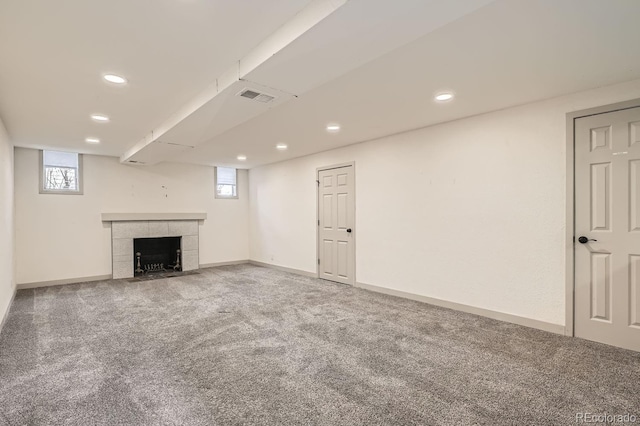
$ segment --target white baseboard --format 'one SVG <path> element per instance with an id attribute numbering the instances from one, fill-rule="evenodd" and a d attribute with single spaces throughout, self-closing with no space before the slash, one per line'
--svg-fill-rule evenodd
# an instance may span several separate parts
<path id="1" fill-rule="evenodd" d="M 371 291 L 408 299 L 455 310 L 473 314 L 528 327 L 563 335 L 565 334 L 565 327 L 559 324 L 555 324 L 510 314 L 429 297 L 369 284 L 357 282 L 356 287 Z M 202 268 L 206 268 L 231 265 L 248 264 L 264 267 L 313 278 L 318 278 L 316 273 L 253 260 L 240 260 L 198 265 Z M 99 276 L 39 282 L 17 284 L 17 290 L 62 285 L 111 279 L 112 275 Z M 8 308 L 1 324 L 3 325 L 9 310 Z M 12 301 L 15 296 L 15 292 Z"/>
<path id="2" fill-rule="evenodd" d="M 565 334 L 565 328 L 563 325 L 550 323 L 538 320 L 532 319 L 472 306 L 429 297 L 387 288 L 377 286 L 363 283 L 356 283 L 356 287 L 376 292 L 413 300 L 429 304 L 451 309 L 494 319 L 519 325 L 563 335 Z"/>
<path id="3" fill-rule="evenodd" d="M 2 316 L 2 318 L 0 321 L 0 334 L 8 318 L 9 313 L 14 301 L 17 292 L 17 288 L 14 288 L 13 293 L 6 308 L 6 310 Z"/>
<path id="4" fill-rule="evenodd" d="M 112 279 L 112 275 L 111 274 L 107 275 L 104 275 L 87 277 L 67 279 L 56 280 L 39 282 L 23 283 L 17 285 L 17 290 L 30 289 L 44 287 L 72 284 L 87 282 L 106 280 Z"/>
<path id="5" fill-rule="evenodd" d="M 250 263 L 251 262 L 247 259 L 243 260 L 231 261 L 212 263 L 205 264 L 201 264 L 200 263 L 199 268 L 203 269 L 204 268 L 209 268 L 222 266 L 237 265 Z"/>
<path id="6" fill-rule="evenodd" d="M 355 287 L 361 288 L 367 290 L 403 298 L 464 312 L 494 319 L 519 325 L 563 335 L 565 334 L 565 327 L 559 324 L 555 324 L 533 319 L 522 317 L 515 315 L 448 301 L 415 294 L 373 285 L 357 282 Z M 314 278 L 318 278 L 316 273 L 295 269 L 253 260 L 249 260 L 249 264 L 270 268 Z"/>
<path id="7" fill-rule="evenodd" d="M 295 274 L 313 278 L 317 278 L 317 273 L 311 272 L 286 267 L 267 263 L 262 262 L 253 260 L 249 260 L 248 263 L 257 266 L 265 267 L 278 270 Z"/>

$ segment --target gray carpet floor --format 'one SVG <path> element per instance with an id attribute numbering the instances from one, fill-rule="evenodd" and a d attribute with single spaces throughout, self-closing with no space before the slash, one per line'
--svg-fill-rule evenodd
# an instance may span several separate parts
<path id="1" fill-rule="evenodd" d="M 234 425 L 238 424 L 387 425 L 553 425 L 574 424 L 578 412 L 640 415 L 640 354 L 337 284 L 255 266 L 241 265 L 200 270 L 200 274 L 140 282 L 114 280 L 19 291 L 0 337 L 0 425 Z"/>

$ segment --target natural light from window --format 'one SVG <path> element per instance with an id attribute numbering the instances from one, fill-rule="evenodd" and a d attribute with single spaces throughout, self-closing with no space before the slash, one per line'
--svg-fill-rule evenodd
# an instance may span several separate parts
<path id="1" fill-rule="evenodd" d="M 42 163 L 43 171 L 43 181 L 42 183 L 44 191 L 61 192 L 79 192 L 79 154 L 73 153 L 54 151 L 43 151 Z"/>
<path id="2" fill-rule="evenodd" d="M 237 170 L 234 168 L 216 167 L 216 198 L 237 198 Z"/>

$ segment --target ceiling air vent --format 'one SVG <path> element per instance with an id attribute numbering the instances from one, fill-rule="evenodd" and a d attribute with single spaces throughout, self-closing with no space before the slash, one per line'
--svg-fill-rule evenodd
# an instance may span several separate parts
<path id="1" fill-rule="evenodd" d="M 275 96 L 263 93 L 257 92 L 253 90 L 249 89 L 243 89 L 239 94 L 239 96 L 263 103 L 268 103 L 274 100 Z"/>

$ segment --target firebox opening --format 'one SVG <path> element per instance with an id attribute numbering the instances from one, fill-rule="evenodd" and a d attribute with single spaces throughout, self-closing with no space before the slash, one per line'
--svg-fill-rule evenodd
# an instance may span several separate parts
<path id="1" fill-rule="evenodd" d="M 138 238 L 134 239 L 134 275 L 137 276 L 155 272 L 178 271 L 182 271 L 181 246 L 181 237 L 164 237 L 160 238 Z"/>

